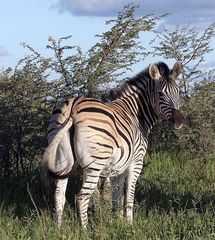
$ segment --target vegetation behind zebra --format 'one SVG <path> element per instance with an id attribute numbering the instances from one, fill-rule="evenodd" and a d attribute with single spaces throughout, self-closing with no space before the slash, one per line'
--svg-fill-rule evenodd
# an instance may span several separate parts
<path id="1" fill-rule="evenodd" d="M 37 195 L 42 195 L 41 187 L 39 181 L 39 171 L 38 167 L 43 149 L 46 145 L 46 137 L 47 121 L 54 104 L 67 95 L 75 96 L 80 95 L 92 96 L 108 100 L 110 88 L 114 87 L 132 73 L 128 73 L 137 62 L 147 62 L 147 56 L 161 56 L 166 59 L 182 60 L 184 67 L 184 72 L 179 80 L 182 99 L 181 108 L 186 116 L 186 125 L 178 132 L 167 130 L 167 125 L 162 123 L 156 127 L 151 135 L 149 153 L 152 157 L 148 169 L 152 165 L 155 154 L 163 161 L 166 157 L 166 164 L 172 164 L 169 159 L 174 159 L 178 165 L 177 158 L 183 161 L 183 165 L 187 165 L 199 181 L 199 186 L 189 189 L 191 195 L 186 198 L 190 201 L 196 199 L 194 190 L 200 187 L 206 173 L 213 179 L 213 173 L 210 167 L 214 158 L 215 131 L 214 133 L 215 98 L 214 69 L 203 73 L 200 68 L 207 58 L 207 53 L 214 51 L 210 43 L 215 33 L 215 24 L 209 25 L 202 34 L 198 34 L 196 30 L 189 26 L 179 27 L 173 30 L 154 30 L 160 20 L 167 15 L 155 16 L 150 14 L 140 18 L 134 18 L 136 6 L 130 5 L 119 13 L 118 18 L 106 22 L 111 29 L 98 36 L 98 42 L 84 54 L 80 47 L 71 45 L 71 36 L 61 38 L 57 40 L 49 38 L 47 47 L 53 54 L 52 58 L 43 56 L 28 44 L 23 44 L 30 52 L 28 56 L 20 60 L 14 69 L 9 68 L 1 72 L 0 81 L 0 116 L 1 120 L 0 133 L 0 174 L 2 187 L 1 200 L 3 209 L 9 203 L 14 189 L 18 188 L 27 193 L 27 185 L 33 199 Z M 161 193 L 160 186 L 166 189 L 170 185 L 161 183 L 153 189 L 151 199 L 146 199 L 159 205 L 158 201 L 168 200 L 167 194 Z M 138 199 L 145 196 L 146 192 L 153 186 L 143 185 L 149 181 L 143 174 L 139 181 L 139 187 L 137 191 Z M 151 48 L 149 52 L 139 37 L 147 31 L 154 32 L 155 36 L 151 43 Z M 160 176 L 152 166 L 152 175 L 162 178 L 162 172 Z M 73 196 L 73 185 L 69 194 Z M 43 206 L 38 199 L 36 205 Z M 176 184 L 176 180 L 172 178 L 172 183 Z M 28 194 L 23 194 L 26 198 L 30 198 Z M 20 215 L 18 207 L 15 212 Z M 21 205 L 21 201 L 15 204 Z M 173 170 L 176 165 L 172 165 Z"/>

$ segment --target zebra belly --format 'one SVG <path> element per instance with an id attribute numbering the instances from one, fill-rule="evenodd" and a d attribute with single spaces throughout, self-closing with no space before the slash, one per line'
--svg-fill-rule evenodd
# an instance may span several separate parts
<path id="1" fill-rule="evenodd" d="M 104 177 L 110 177 L 117 176 L 123 173 L 127 169 L 130 162 L 131 161 L 126 161 L 126 156 L 121 157 L 122 152 L 121 148 L 116 148 L 112 156 L 108 159 L 107 163 L 103 169 L 101 173 L 101 176 Z"/>

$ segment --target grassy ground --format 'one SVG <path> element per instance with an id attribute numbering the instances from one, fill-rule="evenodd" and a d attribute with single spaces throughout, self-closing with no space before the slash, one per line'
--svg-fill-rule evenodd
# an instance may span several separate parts
<path id="1" fill-rule="evenodd" d="M 73 193 L 68 192 L 68 202 L 65 210 L 63 227 L 59 232 L 52 219 L 47 201 L 42 192 L 36 176 L 29 183 L 29 191 L 26 190 L 26 185 L 24 180 L 17 183 L 1 183 L 0 208 L 0 239 L 60 239 L 127 239 L 153 239 L 151 240 L 160 239 L 200 239 L 204 240 L 211 239 L 215 239 L 215 162 L 212 156 L 208 162 L 203 163 L 180 156 L 171 157 L 165 154 L 160 155 L 154 155 L 147 159 L 147 166 L 144 173 L 140 177 L 136 193 L 135 221 L 132 227 L 128 225 L 124 219 L 116 218 L 113 219 L 110 213 L 107 209 L 103 208 L 95 212 L 89 211 L 89 227 L 87 232 L 81 230 L 79 226 L 78 221 L 70 200 Z"/>

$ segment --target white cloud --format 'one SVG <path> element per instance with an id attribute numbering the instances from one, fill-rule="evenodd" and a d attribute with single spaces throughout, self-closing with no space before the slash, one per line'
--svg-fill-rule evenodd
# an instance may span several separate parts
<path id="1" fill-rule="evenodd" d="M 56 6 L 59 8 L 60 12 L 64 12 L 65 11 L 69 12 L 74 15 L 81 16 L 81 15 L 86 16 L 108 16 L 115 15 L 117 12 L 115 8 L 116 5 L 114 4 L 117 2 L 115 0 L 67 0 L 59 0 Z M 118 2 L 120 2 L 121 1 L 117 1 Z"/>
<path id="2" fill-rule="evenodd" d="M 215 22 L 215 0 L 182 0 L 178 1 L 166 0 L 155 1 L 149 0 L 111 0 L 57 0 L 57 8 L 62 12 L 69 12 L 74 15 L 83 16 L 105 16 L 103 17 L 115 16 L 123 7 L 125 5 L 131 2 L 135 4 L 139 4 L 141 6 L 138 11 L 138 15 L 143 15 L 154 12 L 157 15 L 165 13 L 170 13 L 171 15 L 166 18 L 166 23 L 171 24 L 195 23 L 210 22 Z"/>

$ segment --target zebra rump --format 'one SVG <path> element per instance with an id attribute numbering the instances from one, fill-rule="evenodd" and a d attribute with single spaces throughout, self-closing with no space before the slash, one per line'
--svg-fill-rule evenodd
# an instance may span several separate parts
<path id="1" fill-rule="evenodd" d="M 45 179 L 49 174 L 58 178 L 63 178 L 67 176 L 71 171 L 74 164 L 74 157 L 71 146 L 70 139 L 70 134 L 69 130 L 73 124 L 73 120 L 71 116 L 72 112 L 71 113 L 72 107 L 76 99 L 72 98 L 66 101 L 59 104 L 55 107 L 52 113 L 49 123 L 48 132 L 48 136 L 47 136 L 49 144 L 47 148 L 45 149 L 41 163 L 42 171 L 42 175 Z"/>

